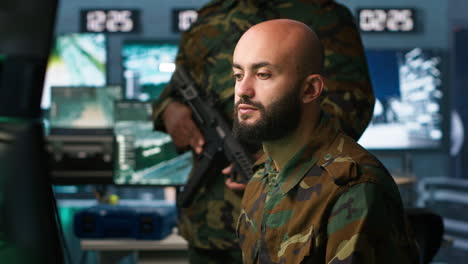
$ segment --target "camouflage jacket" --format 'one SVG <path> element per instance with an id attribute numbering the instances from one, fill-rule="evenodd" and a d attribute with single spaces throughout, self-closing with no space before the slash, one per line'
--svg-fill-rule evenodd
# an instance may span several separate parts
<path id="1" fill-rule="evenodd" d="M 273 162 L 268 158 L 257 162 L 257 170 L 244 192 L 237 231 L 243 255 L 244 263 L 343 263 L 418 263 L 416 245 L 408 228 L 399 191 L 393 179 L 380 162 L 349 137 L 329 126 L 328 122 L 322 122 L 307 145 L 292 157 L 280 172 L 276 171 Z"/>
<path id="2" fill-rule="evenodd" d="M 213 91 L 219 95 L 221 108 L 227 119 L 232 118 L 234 83 L 231 66 L 233 50 L 240 36 L 251 26 L 266 20 L 278 18 L 288 18 L 301 21 L 309 25 L 316 31 L 322 42 L 325 50 L 325 88 L 322 105 L 326 111 L 336 117 L 335 126 L 340 127 L 356 139 L 360 136 L 369 122 L 372 115 L 374 99 L 361 40 L 352 16 L 347 8 L 332 1 L 324 0 L 222 0 L 210 2 L 200 10 L 197 22 L 186 32 L 182 33 L 176 65 L 183 65 L 200 88 Z M 211 173 L 218 175 L 199 191 L 191 207 L 182 209 L 180 226 L 182 234 L 192 246 L 208 249 L 224 249 L 237 247 L 237 241 L 235 237 L 235 224 L 239 212 L 240 196 L 224 187 L 224 176 L 214 167 Z M 161 114 L 171 101 L 179 99 L 174 93 L 173 82 L 170 82 L 154 105 L 153 115 L 155 128 L 164 131 Z"/>

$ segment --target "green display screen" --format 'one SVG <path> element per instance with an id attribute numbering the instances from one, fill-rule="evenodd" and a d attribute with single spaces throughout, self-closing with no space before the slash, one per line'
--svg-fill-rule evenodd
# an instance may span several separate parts
<path id="1" fill-rule="evenodd" d="M 190 152 L 182 154 L 178 153 L 168 134 L 153 130 L 153 125 L 151 121 L 151 104 L 137 101 L 120 101 L 115 103 L 115 121 L 114 132 L 116 139 L 116 154 L 114 164 L 114 181 L 116 184 L 149 185 L 175 186 L 185 184 L 192 166 L 192 156 Z"/>

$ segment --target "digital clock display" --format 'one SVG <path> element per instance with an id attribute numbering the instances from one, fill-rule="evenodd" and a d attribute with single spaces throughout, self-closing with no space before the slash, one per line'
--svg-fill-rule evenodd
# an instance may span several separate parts
<path id="1" fill-rule="evenodd" d="M 86 32 L 101 33 L 105 32 L 110 33 L 130 33 L 139 32 L 140 28 L 140 14 L 139 10 L 131 9 L 87 9 L 85 10 L 81 10 L 81 32 Z"/>
<path id="2" fill-rule="evenodd" d="M 358 10 L 359 27 L 362 32 L 411 32 L 415 31 L 415 13 L 414 9 L 406 8 L 363 8 Z"/>
<path id="3" fill-rule="evenodd" d="M 183 32 L 189 29 L 192 24 L 197 20 L 198 16 L 197 10 L 193 8 L 186 8 L 184 9 L 173 9 L 172 16 L 172 30 L 177 33 L 179 32 Z"/>

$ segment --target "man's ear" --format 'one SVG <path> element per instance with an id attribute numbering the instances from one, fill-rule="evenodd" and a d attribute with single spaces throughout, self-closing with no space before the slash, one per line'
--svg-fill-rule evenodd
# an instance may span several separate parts
<path id="1" fill-rule="evenodd" d="M 319 74 L 312 74 L 308 76 L 307 76 L 304 82 L 304 84 L 302 98 L 303 103 L 307 103 L 306 104 L 318 99 L 321 94 L 323 90 L 324 84 L 323 77 Z"/>

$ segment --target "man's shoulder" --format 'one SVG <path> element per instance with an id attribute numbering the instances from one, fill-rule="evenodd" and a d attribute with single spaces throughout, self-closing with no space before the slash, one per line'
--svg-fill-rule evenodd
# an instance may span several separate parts
<path id="1" fill-rule="evenodd" d="M 204 5 L 198 10 L 198 15 L 201 16 L 210 15 L 212 12 L 217 10 L 221 8 L 223 4 L 223 0 L 213 0 L 208 2 Z"/>
<path id="2" fill-rule="evenodd" d="M 207 3 L 203 6 L 197 10 L 197 18 L 196 20 L 187 31 L 183 32 L 183 36 L 188 37 L 194 37 L 199 38 L 203 36 L 208 38 L 213 37 L 221 33 L 217 31 L 217 27 L 226 24 L 225 17 L 227 12 L 231 7 L 232 3 L 236 2 L 232 0 L 220 1 L 222 0 L 215 0 Z M 204 41 L 205 45 L 208 41 Z M 197 40 L 196 43 L 201 42 Z"/>
<path id="3" fill-rule="evenodd" d="M 339 133 L 334 142 L 330 145 L 329 152 L 324 157 L 318 165 L 328 174 L 328 178 L 333 179 L 334 184 L 339 188 L 342 187 L 346 189 L 352 186 L 364 183 L 370 183 L 384 193 L 389 199 L 400 200 L 398 188 L 393 178 L 384 165 L 372 154 L 361 146 L 353 139 L 343 133 Z"/>
<path id="4" fill-rule="evenodd" d="M 354 140 L 345 134 L 340 132 L 324 153 L 320 160 L 318 165 L 329 174 L 335 183 L 336 184 L 342 186 L 354 183 L 367 182 L 378 182 L 381 177 L 387 177 L 389 176 L 388 172 L 381 162 L 372 154 L 361 146 Z"/>

